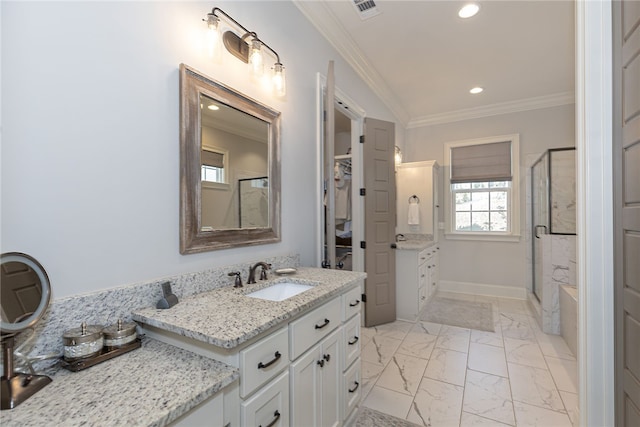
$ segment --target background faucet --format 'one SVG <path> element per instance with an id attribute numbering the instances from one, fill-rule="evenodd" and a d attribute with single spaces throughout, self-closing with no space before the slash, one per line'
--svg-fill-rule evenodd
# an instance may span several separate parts
<path id="1" fill-rule="evenodd" d="M 247 282 L 247 284 L 251 284 L 256 283 L 255 278 L 255 271 L 258 266 L 262 267 L 260 278 L 260 280 L 264 280 L 267 279 L 267 275 L 266 271 L 270 269 L 272 265 L 265 262 L 257 262 L 254 266 L 250 267 L 249 272 L 249 276 Z"/>

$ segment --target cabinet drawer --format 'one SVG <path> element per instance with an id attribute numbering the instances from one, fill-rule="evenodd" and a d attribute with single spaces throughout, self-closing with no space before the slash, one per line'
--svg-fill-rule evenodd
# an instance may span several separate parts
<path id="1" fill-rule="evenodd" d="M 219 393 L 209 398 L 170 424 L 171 427 L 209 426 L 214 427 L 223 427 L 223 393 Z"/>
<path id="2" fill-rule="evenodd" d="M 258 426 L 289 427 L 289 375 L 286 371 L 261 390 L 248 400 L 241 403 L 241 425 L 246 426 Z"/>
<path id="3" fill-rule="evenodd" d="M 418 253 L 418 265 L 420 265 L 424 263 L 431 257 L 432 253 L 432 249 L 430 247 L 424 249 Z"/>
<path id="4" fill-rule="evenodd" d="M 361 392 L 361 363 L 355 363 L 344 373 L 342 383 L 343 391 L 342 389 L 343 395 L 342 418 L 343 420 L 349 417 L 349 416 L 359 404 L 362 395 Z"/>
<path id="5" fill-rule="evenodd" d="M 240 369 L 241 373 L 240 386 L 240 394 L 243 398 L 247 396 L 260 386 L 267 382 L 288 366 L 289 360 L 288 329 L 289 328 L 285 327 L 280 330 L 272 334 L 253 344 L 240 352 Z"/>
<path id="6" fill-rule="evenodd" d="M 340 325 L 341 321 L 341 298 L 334 298 L 334 299 L 300 318 L 290 323 L 289 327 L 290 343 L 290 359 L 294 360 L 304 353 L 308 349 L 334 329 Z"/>
<path id="7" fill-rule="evenodd" d="M 428 267 L 429 267 L 428 263 L 425 263 L 421 264 L 418 270 L 418 287 L 420 287 L 425 286 L 428 282 Z"/>
<path id="8" fill-rule="evenodd" d="M 351 365 L 360 355 L 361 351 L 360 334 L 360 329 L 361 317 L 359 313 L 347 323 L 345 325 L 343 329 L 343 339 L 344 363 L 342 366 L 344 370 Z"/>
<path id="9" fill-rule="evenodd" d="M 419 288 L 419 309 L 422 309 L 426 303 L 429 296 L 430 285 L 428 284 Z"/>
<path id="10" fill-rule="evenodd" d="M 361 286 L 357 286 L 357 287 L 349 291 L 341 297 L 342 299 L 342 321 L 345 321 L 354 315 L 360 313 L 361 308 L 362 304 L 361 300 L 362 296 Z"/>

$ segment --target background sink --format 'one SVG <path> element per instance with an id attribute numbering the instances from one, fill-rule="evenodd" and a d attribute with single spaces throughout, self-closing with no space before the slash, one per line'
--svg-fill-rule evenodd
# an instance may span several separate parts
<path id="1" fill-rule="evenodd" d="M 247 294 L 248 297 L 274 301 L 282 301 L 312 288 L 314 286 L 299 283 L 287 282 L 278 282 L 266 288 Z"/>

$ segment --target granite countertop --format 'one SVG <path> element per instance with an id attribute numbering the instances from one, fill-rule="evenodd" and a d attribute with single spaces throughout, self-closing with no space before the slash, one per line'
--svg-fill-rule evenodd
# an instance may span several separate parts
<path id="1" fill-rule="evenodd" d="M 135 310 L 132 314 L 133 320 L 219 347 L 231 349 L 311 308 L 315 307 L 355 285 L 365 278 L 367 273 L 314 268 L 298 268 L 297 274 L 285 276 L 271 276 L 269 280 L 250 285 L 246 285 L 242 288 L 235 288 L 231 285 L 185 298 L 172 308 L 166 310 L 151 308 Z M 285 300 L 277 302 L 248 297 L 247 294 L 280 281 L 291 281 L 314 285 L 313 288 Z"/>
<path id="2" fill-rule="evenodd" d="M 54 367 L 48 374 L 54 381 L 12 410 L 5 410 L 0 413 L 0 422 L 3 427 L 16 426 L 20 427 L 54 425 L 74 426 L 91 425 L 130 426 L 164 426 L 176 419 L 239 378 L 239 371 L 222 363 L 149 338 L 143 338 L 142 347 L 82 371 L 72 372 L 60 367 Z"/>
<path id="3" fill-rule="evenodd" d="M 425 249 L 435 244 L 432 240 L 406 240 L 404 241 L 400 241 L 396 242 L 397 249 L 402 250 L 420 250 Z"/>

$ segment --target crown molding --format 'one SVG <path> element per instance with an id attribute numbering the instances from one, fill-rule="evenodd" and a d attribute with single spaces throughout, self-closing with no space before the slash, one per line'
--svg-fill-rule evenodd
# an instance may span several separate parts
<path id="1" fill-rule="evenodd" d="M 293 3 L 311 23 L 338 52 L 371 89 L 391 111 L 398 121 L 404 126 L 411 120 L 407 111 L 403 108 L 396 95 L 392 92 L 383 79 L 366 58 L 348 33 L 324 2 L 316 1 L 292 0 Z"/>
<path id="2" fill-rule="evenodd" d="M 555 94 L 530 98 L 514 101 L 486 105 L 480 107 L 458 110 L 449 112 L 430 115 L 411 119 L 407 125 L 407 129 L 461 121 L 466 120 L 493 116 L 518 112 L 552 107 L 571 104 L 575 103 L 574 92 L 564 92 Z"/>

